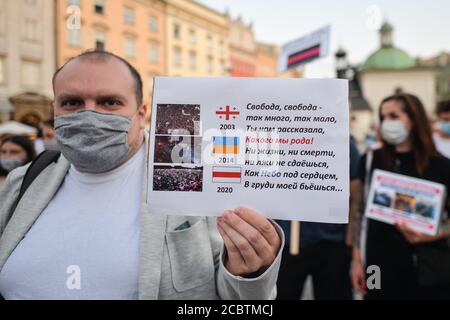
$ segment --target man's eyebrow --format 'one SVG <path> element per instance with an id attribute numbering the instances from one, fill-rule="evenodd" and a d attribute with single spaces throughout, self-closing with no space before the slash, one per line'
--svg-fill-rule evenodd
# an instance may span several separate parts
<path id="1" fill-rule="evenodd" d="M 57 97 L 58 102 L 59 101 L 64 100 L 74 100 L 81 99 L 83 98 L 79 95 L 73 94 L 62 94 Z"/>
<path id="2" fill-rule="evenodd" d="M 101 94 L 96 97 L 96 100 L 114 100 L 127 101 L 126 97 L 119 94 Z"/>
<path id="3" fill-rule="evenodd" d="M 108 99 L 114 100 L 127 101 L 126 97 L 122 95 L 118 94 L 100 94 L 96 96 L 95 95 L 95 100 L 110 100 Z M 78 94 L 62 93 L 64 94 L 59 95 L 57 99 L 58 101 L 65 100 L 76 100 L 78 99 L 83 100 L 84 98 L 82 95 Z"/>

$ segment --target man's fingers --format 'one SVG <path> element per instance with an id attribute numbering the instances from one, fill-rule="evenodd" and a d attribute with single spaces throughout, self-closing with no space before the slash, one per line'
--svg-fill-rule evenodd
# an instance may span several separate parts
<path id="1" fill-rule="evenodd" d="M 240 254 L 244 260 L 246 265 L 253 270 L 257 270 L 260 268 L 261 260 L 252 246 L 245 237 L 244 237 L 224 221 L 221 219 L 219 219 L 219 227 L 221 227 L 225 233 L 237 248 Z"/>
<path id="2" fill-rule="evenodd" d="M 275 251 L 270 245 L 263 235 L 259 231 L 249 224 L 244 220 L 232 212 L 227 211 L 224 216 L 225 222 L 243 236 L 252 246 L 256 252 L 259 257 L 267 264 L 271 263 L 275 257 Z"/>
<path id="3" fill-rule="evenodd" d="M 242 207 L 238 207 L 235 211 L 237 215 L 245 221 L 256 229 L 260 231 L 269 244 L 278 248 L 280 244 L 280 239 L 278 234 L 274 227 L 267 218 L 260 214 L 248 208 Z"/>
<path id="4" fill-rule="evenodd" d="M 225 246 L 227 250 L 228 259 L 232 260 L 238 263 L 245 263 L 238 249 L 231 240 L 222 228 L 218 225 L 217 228 L 224 241 Z"/>

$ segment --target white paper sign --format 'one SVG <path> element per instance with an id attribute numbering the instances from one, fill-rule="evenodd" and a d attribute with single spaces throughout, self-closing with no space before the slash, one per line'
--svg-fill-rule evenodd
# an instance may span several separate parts
<path id="1" fill-rule="evenodd" d="M 239 205 L 247 206 L 272 218 L 294 220 L 335 223 L 348 223 L 349 183 L 349 149 L 348 82 L 344 80 L 266 79 L 258 78 L 183 78 L 155 77 L 151 129 L 148 202 L 151 210 L 154 214 L 216 216 Z"/>
<path id="2" fill-rule="evenodd" d="M 365 213 L 366 217 L 390 224 L 394 224 L 402 222 L 406 224 L 411 228 L 420 232 L 433 236 L 437 234 L 446 191 L 444 185 L 424 180 L 393 173 L 381 170 L 375 170 L 372 177 L 371 187 Z"/>

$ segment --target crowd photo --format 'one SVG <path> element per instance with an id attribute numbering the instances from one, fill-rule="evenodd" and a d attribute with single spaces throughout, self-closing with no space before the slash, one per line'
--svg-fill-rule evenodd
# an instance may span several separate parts
<path id="1" fill-rule="evenodd" d="M 156 127 L 156 135 L 185 135 L 196 136 L 200 135 L 200 105 L 178 104 L 160 104 L 157 106 Z"/>
<path id="2" fill-rule="evenodd" d="M 201 192 L 203 184 L 203 168 L 201 167 L 189 168 L 177 166 L 158 166 L 154 168 L 153 186 L 154 190 L 159 191 L 186 191 Z"/>

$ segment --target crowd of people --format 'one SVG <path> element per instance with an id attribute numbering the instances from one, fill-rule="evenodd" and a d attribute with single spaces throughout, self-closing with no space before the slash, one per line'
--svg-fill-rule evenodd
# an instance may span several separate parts
<path id="1" fill-rule="evenodd" d="M 75 297 L 151 298 L 184 297 L 176 284 L 166 283 L 157 294 L 143 282 L 138 295 L 137 260 L 150 261 L 154 264 L 143 271 L 145 280 L 152 277 L 157 269 L 168 280 L 171 270 L 184 269 L 177 275 L 181 284 L 188 283 L 194 274 L 203 281 L 194 266 L 209 270 L 213 261 L 196 260 L 191 257 L 211 257 L 212 246 L 218 243 L 202 243 L 216 237 L 212 228 L 196 229 L 199 233 L 183 241 L 172 242 L 168 251 L 175 250 L 177 257 L 169 263 L 179 263 L 168 268 L 167 260 L 153 254 L 156 246 L 139 251 L 139 245 L 156 244 L 156 237 L 140 243 L 136 236 L 140 230 L 152 230 L 159 220 L 151 220 L 155 215 L 147 215 L 139 221 L 140 210 L 147 212 L 149 207 L 140 208 L 143 171 L 146 105 L 142 103 L 142 82 L 136 70 L 123 59 L 106 52 L 89 52 L 71 60 L 54 75 L 56 97 L 71 80 L 83 88 L 80 99 L 108 90 L 123 92 L 133 103 L 123 107 L 128 116 L 110 111 L 108 104 L 96 104 L 87 98 L 83 108 L 66 110 L 64 101 L 56 98 L 60 125 L 55 134 L 52 120 L 42 123 L 41 137 L 34 141 L 24 136 L 5 136 L 0 138 L 0 188 L 6 176 L 15 169 L 32 161 L 44 150 L 58 149 L 57 141 L 64 141 L 62 152 L 67 161 L 57 163 L 47 171 L 41 171 L 44 181 L 59 179 L 55 186 L 44 185 L 32 196 L 45 202 L 40 213 L 47 219 L 37 219 L 30 232 L 21 230 L 21 235 L 7 233 L 12 248 L 4 268 L 0 270 L 0 293 L 8 298 L 27 297 L 64 297 L 74 292 L 60 291 L 61 286 L 54 274 L 41 272 L 59 268 L 59 253 L 69 251 L 82 261 L 86 255 L 99 262 L 89 266 L 92 283 L 99 281 L 97 275 L 104 271 L 101 262 L 105 259 L 115 266 L 107 270 L 106 277 L 112 281 L 98 291 L 95 286 Z M 445 195 L 440 232 L 434 236 L 423 234 L 403 224 L 392 225 L 364 217 L 364 213 L 373 171 L 377 169 L 442 184 L 450 191 L 450 101 L 441 101 L 436 109 L 437 121 L 431 122 L 420 99 L 413 94 L 397 93 L 384 99 L 380 105 L 375 147 L 358 150 L 356 141 L 350 136 L 350 223 L 346 225 L 303 223 L 298 231 L 287 221 L 278 221 L 286 236 L 286 247 L 281 247 L 282 231 L 263 216 L 249 209 L 226 213 L 215 222 L 228 253 L 220 258 L 230 272 L 226 273 L 221 268 L 214 271 L 221 280 L 216 282 L 213 276 L 204 281 L 211 290 L 195 292 L 199 298 L 216 298 L 220 291 L 221 298 L 268 298 L 273 296 L 278 267 L 278 299 L 300 299 L 308 275 L 312 278 L 315 299 L 351 300 L 357 294 L 369 300 L 386 299 L 450 299 L 450 260 L 449 223 L 450 197 Z M 160 166 L 154 168 L 153 189 L 161 191 L 203 191 L 203 167 Z M 157 135 L 171 135 L 174 129 L 187 128 L 191 136 L 198 134 L 199 105 L 158 105 Z M 4 229 L 7 219 L 16 213 L 12 199 L 19 187 L 26 172 L 19 168 L 8 181 L 9 188 L 0 189 L 0 236 Z M 155 163 L 172 163 L 171 152 L 178 142 L 167 136 L 158 136 L 156 142 Z M 374 266 L 381 271 L 381 286 L 368 287 L 369 268 Z M 49 259 L 40 259 L 30 270 L 23 265 L 28 253 L 37 251 Z M 62 246 L 48 237 L 49 229 L 55 235 L 67 230 L 75 230 Z M 83 236 L 92 236 L 93 222 L 102 234 L 83 248 L 78 245 L 87 241 Z M 78 123 L 91 124 L 92 119 L 101 124 L 90 128 L 99 134 L 79 131 Z M 298 253 L 290 250 L 293 240 L 291 232 L 299 232 L 300 249 Z M 117 276 L 127 283 L 127 292 L 108 284 L 117 282 Z M 187 151 L 192 163 L 199 162 L 193 147 Z M 122 250 L 120 254 L 129 257 L 129 261 L 118 261 L 115 250 Z M 97 78 L 94 92 L 87 84 L 93 75 Z M 104 214 L 115 216 L 115 223 L 105 223 Z M 18 215 L 27 215 L 35 208 L 23 207 Z M 251 255 L 236 242 L 248 244 L 245 248 L 255 248 Z M 117 192 L 119 187 L 131 190 L 129 194 Z M 116 87 L 107 80 L 113 77 L 118 80 Z M 189 250 L 188 259 L 177 258 Z M 130 90 L 132 81 L 140 94 Z M 261 290 L 249 289 L 256 282 Z M 108 164 L 107 168 L 97 166 L 97 162 Z M 256 244 L 248 238 L 251 232 L 254 236 Z M 109 137 L 106 147 L 101 137 Z M 188 272 L 184 271 L 186 263 L 190 263 Z M 281 265 L 278 252 L 282 249 Z M 134 117 L 138 105 L 139 117 Z M 169 244 L 161 242 L 159 249 Z M 60 219 L 61 215 L 67 215 L 68 219 Z M 271 276 L 259 277 L 263 272 Z M 21 269 L 26 275 L 18 274 Z"/>
<path id="2" fill-rule="evenodd" d="M 161 191 L 202 191 L 203 183 L 203 172 L 202 168 L 197 168 L 167 167 L 155 167 L 154 172 L 153 186 L 154 190 Z"/>
<path id="3" fill-rule="evenodd" d="M 174 136 L 156 136 L 155 147 L 155 154 L 154 159 L 155 163 L 186 163 L 201 164 L 201 152 L 202 148 L 201 145 L 202 141 L 201 138 L 184 137 Z"/>
<path id="4" fill-rule="evenodd" d="M 157 108 L 157 115 L 156 134 L 181 135 L 199 135 L 200 113 L 200 105 L 182 105 L 178 104 L 166 105 L 159 104 Z"/>
<path id="5" fill-rule="evenodd" d="M 450 299 L 450 257 L 449 234 L 444 231 L 433 237 L 416 232 L 403 225 L 394 226 L 363 217 L 372 170 L 380 169 L 441 183 L 450 189 L 450 100 L 440 102 L 436 108 L 437 122 L 430 122 L 423 105 L 416 96 L 409 94 L 397 94 L 382 101 L 379 111 L 379 124 L 377 147 L 368 148 L 361 157 L 354 141 L 351 137 L 350 156 L 351 189 L 350 222 L 348 226 L 313 223 L 302 223 L 300 235 L 301 250 L 297 256 L 289 253 L 290 222 L 279 221 L 287 236 L 287 246 L 284 251 L 278 282 L 278 299 L 298 299 L 301 295 L 307 277 L 312 276 L 315 299 L 353 299 L 356 293 L 368 299 L 414 299 L 441 298 Z M 41 124 L 40 137 L 34 141 L 25 136 L 12 135 L 3 137 L 0 141 L 0 187 L 9 172 L 32 161 L 42 150 L 57 150 L 53 121 L 46 121 Z M 154 171 L 154 189 L 166 191 L 202 191 L 202 168 L 158 167 Z M 171 119 L 158 129 L 159 133 L 168 133 L 167 127 L 189 127 L 199 114 L 199 107 L 166 106 L 164 110 L 166 116 Z M 156 144 L 155 163 L 170 163 L 172 150 L 179 142 L 163 140 Z M 366 268 L 371 265 L 379 266 L 382 273 L 382 289 L 369 290 L 366 284 L 367 276 Z M 450 204 L 447 196 L 443 218 L 444 225 Z M 166 140 L 171 137 L 157 137 Z"/>
<path id="6" fill-rule="evenodd" d="M 1 188 L 9 172 L 19 167 L 27 164 L 35 159 L 37 155 L 46 150 L 58 150 L 58 146 L 56 140 L 54 128 L 53 119 L 49 119 L 41 123 L 38 129 L 38 135 L 37 139 L 33 139 L 25 135 L 17 135 L 7 134 L 0 138 L 0 188 Z"/>
<path id="7" fill-rule="evenodd" d="M 441 227 L 437 236 L 430 236 L 414 230 L 404 224 L 392 225 L 363 217 L 373 170 L 379 169 L 442 184 L 450 191 L 450 101 L 443 101 L 438 104 L 436 112 L 437 121 L 431 122 L 420 99 L 412 94 L 400 93 L 383 99 L 379 109 L 379 128 L 377 134 L 378 139 L 360 158 L 351 138 L 350 173 L 350 222 L 347 228 L 337 225 L 329 225 L 314 223 L 301 223 L 300 242 L 300 253 L 292 255 L 289 251 L 289 246 L 284 250 L 278 285 L 279 299 L 299 299 L 307 276 L 312 276 L 313 291 L 315 299 L 350 299 L 361 297 L 368 300 L 409 299 L 450 299 L 450 234 L 448 230 L 450 202 L 448 192 L 444 201 L 444 211 L 441 218 Z M 379 269 L 381 273 L 380 286 L 368 287 L 367 282 L 370 276 L 371 265 Z M 290 223 L 280 221 L 289 240 Z"/>

